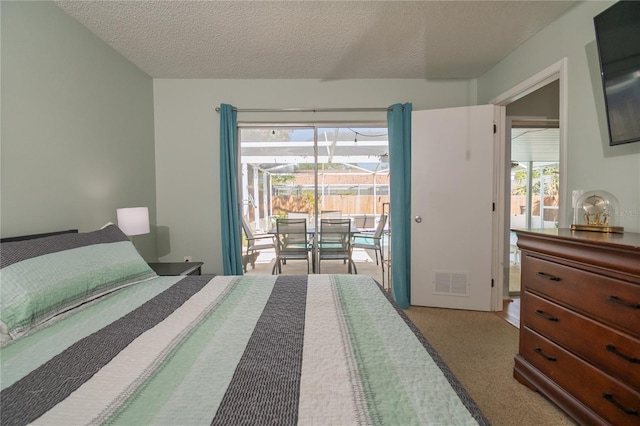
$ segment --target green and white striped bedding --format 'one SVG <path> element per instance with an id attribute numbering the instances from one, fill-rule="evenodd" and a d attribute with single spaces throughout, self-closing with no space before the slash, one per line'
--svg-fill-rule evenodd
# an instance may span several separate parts
<path id="1" fill-rule="evenodd" d="M 40 238 L 4 243 L 0 247 L 0 344 L 28 333 L 59 314 L 117 289 L 158 277 L 139 254 L 129 239 L 119 228 L 112 224 L 94 232 L 61 234 Z"/>
<path id="2" fill-rule="evenodd" d="M 179 277 L 159 277 L 117 291 L 1 348 L 2 391 L 0 421 L 3 425 L 36 424 L 48 425 L 101 424 L 143 425 L 147 424 L 192 425 L 212 424 L 335 425 L 383 424 L 394 425 L 464 425 L 489 424 L 485 417 L 408 318 L 388 300 L 387 295 L 371 277 L 352 275 L 314 275 L 306 276 L 259 276 Z"/>

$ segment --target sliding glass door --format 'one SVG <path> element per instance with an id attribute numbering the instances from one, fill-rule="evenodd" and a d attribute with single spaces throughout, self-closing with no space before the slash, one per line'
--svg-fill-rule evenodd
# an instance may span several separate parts
<path id="1" fill-rule="evenodd" d="M 353 226 L 365 230 L 375 229 L 377 217 L 382 213 L 384 204 L 389 202 L 388 134 L 386 124 L 360 125 L 285 125 L 245 124 L 239 126 L 240 163 L 239 168 L 239 192 L 241 200 L 240 211 L 255 233 L 273 233 L 277 218 L 307 218 L 309 229 L 315 229 L 321 217 L 339 217 L 351 219 Z M 262 251 L 256 261 L 257 266 L 274 261 L 275 251 Z M 246 235 L 243 235 L 243 248 L 246 247 Z M 270 269 L 264 267 L 264 272 L 271 273 Z"/>

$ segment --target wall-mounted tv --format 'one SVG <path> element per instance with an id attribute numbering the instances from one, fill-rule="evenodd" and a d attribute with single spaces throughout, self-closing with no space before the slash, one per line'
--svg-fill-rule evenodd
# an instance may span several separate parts
<path id="1" fill-rule="evenodd" d="M 640 141 L 640 1 L 631 0 L 617 2 L 594 18 L 594 22 L 607 115 L 610 145 L 617 145 Z"/>

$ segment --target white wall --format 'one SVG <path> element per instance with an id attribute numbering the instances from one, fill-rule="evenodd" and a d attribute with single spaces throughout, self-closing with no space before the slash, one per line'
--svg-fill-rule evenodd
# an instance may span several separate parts
<path id="1" fill-rule="evenodd" d="M 414 110 L 472 105 L 476 103 L 476 81 L 376 80 L 190 80 L 156 79 L 154 85 L 156 152 L 156 186 L 158 237 L 158 254 L 162 261 L 181 261 L 188 255 L 205 263 L 203 273 L 222 273 L 220 237 L 219 188 L 219 114 L 214 110 L 223 102 L 242 108 L 331 108 L 386 107 L 395 103 L 412 102 Z M 386 122 L 386 112 L 341 114 L 331 113 L 239 113 L 238 122 L 258 121 L 285 122 L 340 121 L 372 120 Z"/>
<path id="2" fill-rule="evenodd" d="M 540 71 L 566 56 L 568 64 L 568 122 L 560 124 L 567 126 L 568 137 L 567 146 L 567 170 L 568 194 L 562 194 L 566 201 L 571 199 L 571 191 L 575 189 L 609 191 L 617 197 L 620 203 L 621 214 L 619 223 L 626 231 L 640 232 L 640 143 L 609 147 L 606 119 L 593 22 L 593 17 L 614 3 L 613 2 L 590 1 L 580 3 L 534 36 L 489 71 L 478 80 L 478 101 L 481 105 L 498 96 Z"/>
<path id="3" fill-rule="evenodd" d="M 1 117 L 1 236 L 12 236 L 76 228 L 82 231 L 95 230 L 109 221 L 116 222 L 116 208 L 147 205 L 150 209 L 151 223 L 155 224 L 155 177 L 153 119 L 153 84 L 151 78 L 66 14 L 52 2 L 21 2 L 1 1 L 2 66 L 1 85 L 2 94 Z M 154 233 L 136 237 L 136 245 L 147 260 L 155 260 L 156 245 Z"/>

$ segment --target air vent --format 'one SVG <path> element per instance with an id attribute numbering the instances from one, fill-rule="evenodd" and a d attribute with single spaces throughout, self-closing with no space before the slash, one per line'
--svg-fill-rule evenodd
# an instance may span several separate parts
<path id="1" fill-rule="evenodd" d="M 460 296 L 468 296 L 468 274 L 465 272 L 435 271 L 434 276 L 434 293 L 438 294 Z"/>

